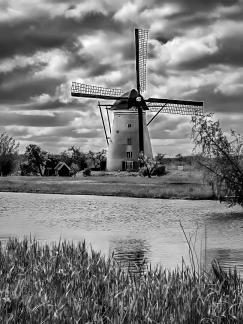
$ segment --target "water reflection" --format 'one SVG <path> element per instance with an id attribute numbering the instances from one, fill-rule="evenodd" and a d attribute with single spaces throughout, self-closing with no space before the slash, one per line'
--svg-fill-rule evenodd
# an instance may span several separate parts
<path id="1" fill-rule="evenodd" d="M 133 239 L 131 238 L 129 239 L 114 240 L 110 241 L 110 255 L 112 255 L 121 267 L 128 269 L 136 273 L 143 273 L 146 268 L 149 261 L 150 247 L 146 240 L 138 239 Z"/>
<path id="2" fill-rule="evenodd" d="M 220 248 L 216 249 L 208 249 L 207 252 L 207 257 L 209 267 L 211 263 L 211 262 L 215 257 L 224 271 L 228 272 L 229 268 L 234 269 L 236 266 L 236 268 L 241 275 L 243 274 L 243 262 L 242 264 L 243 256 L 243 251 L 238 249 L 224 249 Z"/>
<path id="3" fill-rule="evenodd" d="M 180 220 L 189 238 L 189 233 L 194 233 L 198 229 L 197 240 L 199 254 L 206 245 L 208 264 L 211 259 L 216 257 L 225 267 L 237 265 L 243 276 L 243 210 L 239 205 L 229 209 L 223 204 L 213 201 L 166 200 L 133 198 L 66 195 L 61 195 L 9 193 L 0 193 L 0 240 L 3 241 L 7 238 L 16 236 L 20 238 L 24 236 L 33 237 L 44 242 L 57 242 L 61 239 L 76 242 L 84 239 L 95 249 L 108 256 L 113 250 L 117 260 L 125 266 L 129 265 L 142 271 L 148 263 L 152 262 L 152 266 L 161 265 L 165 268 L 174 268 L 181 263 L 182 255 L 187 263 L 189 263 L 188 246 L 179 224 Z"/>

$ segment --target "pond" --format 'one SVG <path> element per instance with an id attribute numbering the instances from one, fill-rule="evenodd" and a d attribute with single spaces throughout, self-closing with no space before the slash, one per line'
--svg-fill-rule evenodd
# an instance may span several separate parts
<path id="1" fill-rule="evenodd" d="M 46 194 L 14 193 L 2 193 L 0 195 L 0 240 L 5 241 L 10 237 L 33 237 L 42 242 L 56 242 L 60 240 L 67 240 L 76 242 L 85 239 L 88 245 L 108 256 L 112 254 L 124 266 L 130 264 L 136 268 L 144 267 L 150 262 L 154 267 L 158 264 L 168 268 L 173 268 L 181 265 L 182 257 L 189 263 L 188 247 L 180 222 L 187 236 L 191 241 L 191 246 L 195 246 L 196 253 L 200 262 L 209 265 L 213 258 L 217 258 L 224 269 L 235 265 L 243 275 L 243 210 L 238 206 L 230 208 L 216 201 L 169 200 L 97 196 Z"/>

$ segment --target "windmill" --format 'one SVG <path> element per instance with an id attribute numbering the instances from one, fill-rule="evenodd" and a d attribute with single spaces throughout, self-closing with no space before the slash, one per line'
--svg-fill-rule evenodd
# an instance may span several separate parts
<path id="1" fill-rule="evenodd" d="M 106 88 L 98 86 L 88 85 L 76 82 L 72 82 L 71 95 L 75 97 L 81 97 L 103 99 L 116 101 L 112 104 L 102 104 L 98 102 L 108 147 L 107 168 L 109 171 L 116 170 L 137 169 L 138 154 L 142 153 L 148 157 L 152 157 L 152 149 L 147 126 L 154 120 L 159 113 L 164 113 L 186 115 L 190 115 L 201 114 L 203 109 L 203 102 L 199 101 L 153 98 L 144 99 L 142 95 L 146 90 L 146 76 L 147 54 L 148 30 L 135 29 L 136 69 L 136 88 L 124 93 L 121 89 Z M 106 109 L 110 135 L 108 136 L 102 111 L 102 107 Z M 157 112 L 147 124 L 146 120 L 146 111 Z M 114 116 L 111 128 L 109 113 L 111 110 Z"/>

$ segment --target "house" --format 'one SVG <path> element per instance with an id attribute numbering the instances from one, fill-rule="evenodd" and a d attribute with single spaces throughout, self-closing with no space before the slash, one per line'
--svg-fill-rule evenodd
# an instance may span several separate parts
<path id="1" fill-rule="evenodd" d="M 71 170 L 69 166 L 64 162 L 59 162 L 55 168 L 55 175 L 58 176 L 71 176 Z"/>

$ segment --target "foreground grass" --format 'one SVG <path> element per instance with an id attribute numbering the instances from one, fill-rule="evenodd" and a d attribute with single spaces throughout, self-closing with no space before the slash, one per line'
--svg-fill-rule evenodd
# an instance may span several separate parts
<path id="1" fill-rule="evenodd" d="M 128 176 L 120 175 L 116 176 L 106 175 L 93 175 L 90 177 L 78 177 L 75 179 L 63 177 L 19 177 L 21 176 L 0 177 L 0 191 L 18 192 L 45 193 L 95 195 L 118 196 L 149 198 L 161 198 L 206 199 L 212 199 L 214 196 L 211 187 L 203 183 L 202 176 L 199 172 L 191 173 L 173 173 L 162 177 L 145 178 L 138 176 Z"/>
<path id="2" fill-rule="evenodd" d="M 243 285 L 236 272 L 225 274 L 217 267 L 210 273 L 199 274 L 187 267 L 171 271 L 158 268 L 154 270 L 150 269 L 140 275 L 131 273 L 127 270 L 122 270 L 113 259 L 106 259 L 99 254 L 93 251 L 89 255 L 84 242 L 76 246 L 65 242 L 61 243 L 57 246 L 39 245 L 34 241 L 19 241 L 15 239 L 7 242 L 6 246 L 1 246 L 0 257 L 0 323 L 191 323 L 243 323 Z"/>

